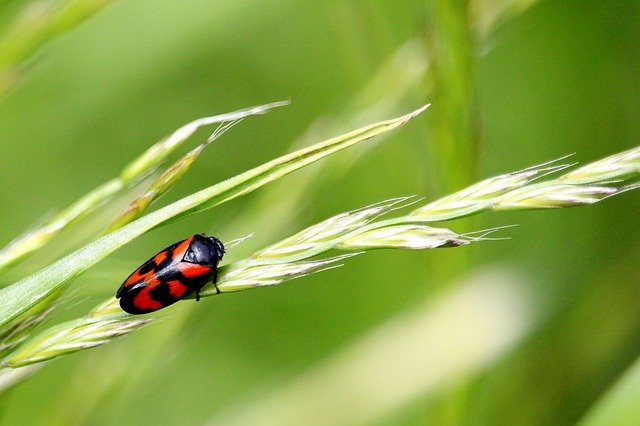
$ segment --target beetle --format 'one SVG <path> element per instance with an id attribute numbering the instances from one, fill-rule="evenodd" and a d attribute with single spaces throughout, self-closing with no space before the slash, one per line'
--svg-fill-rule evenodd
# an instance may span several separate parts
<path id="1" fill-rule="evenodd" d="M 196 234 L 173 244 L 159 252 L 143 264 L 127 277 L 115 294 L 123 310 L 131 314 L 142 314 L 156 311 L 172 304 L 186 297 L 195 292 L 197 302 L 200 297 L 199 292 L 204 285 L 211 280 L 217 293 L 221 293 L 216 284 L 219 263 L 225 252 L 224 246 L 220 240 L 215 237 L 200 234 Z"/>

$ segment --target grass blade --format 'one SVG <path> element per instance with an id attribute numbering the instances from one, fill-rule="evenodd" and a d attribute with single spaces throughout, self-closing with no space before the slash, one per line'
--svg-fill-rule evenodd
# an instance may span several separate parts
<path id="1" fill-rule="evenodd" d="M 213 207 L 252 191 L 289 173 L 348 147 L 367 140 L 375 136 L 399 127 L 426 109 L 428 105 L 408 114 L 394 119 L 373 124 L 343 135 L 297 151 L 274 160 L 179 200 L 161 209 L 146 215 L 74 252 L 36 273 L 0 291 L 0 326 L 5 325 L 39 303 L 49 295 L 62 288 L 71 280 L 111 253 L 135 238 L 156 227 L 193 213 Z"/>

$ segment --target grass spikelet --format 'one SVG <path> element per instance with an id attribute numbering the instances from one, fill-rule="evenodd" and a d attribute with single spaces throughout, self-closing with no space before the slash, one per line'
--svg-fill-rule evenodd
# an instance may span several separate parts
<path id="1" fill-rule="evenodd" d="M 206 141 L 202 143 L 175 162 L 150 184 L 144 194 L 131 202 L 120 216 L 113 221 L 108 230 L 110 232 L 123 226 L 142 215 L 152 202 L 170 190 L 173 185 L 187 172 L 207 146 L 224 134 L 229 129 L 243 119 L 237 119 L 225 124 L 221 124 L 218 128 Z"/>
<path id="2" fill-rule="evenodd" d="M 86 316 L 85 318 L 61 324 L 46 331 L 29 340 L 16 351 L 2 361 L 3 366 L 14 368 L 45 361 L 53 358 L 102 345 L 131 332 L 138 329 L 149 322 L 152 318 L 104 319 L 97 320 Z"/>

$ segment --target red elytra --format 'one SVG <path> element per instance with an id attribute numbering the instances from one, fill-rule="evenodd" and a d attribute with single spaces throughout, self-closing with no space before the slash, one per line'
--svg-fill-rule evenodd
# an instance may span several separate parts
<path id="1" fill-rule="evenodd" d="M 120 305 L 123 310 L 131 314 L 142 314 L 152 312 L 170 305 L 196 292 L 196 300 L 199 300 L 199 291 L 207 282 L 212 281 L 215 287 L 219 263 L 225 252 L 222 242 L 215 237 L 197 234 L 171 245 L 159 252 L 137 269 L 125 280 L 116 293 L 116 298 L 120 299 Z"/>

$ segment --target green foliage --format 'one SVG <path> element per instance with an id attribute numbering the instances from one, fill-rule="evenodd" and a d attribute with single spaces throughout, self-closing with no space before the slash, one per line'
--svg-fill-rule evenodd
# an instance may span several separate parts
<path id="1" fill-rule="evenodd" d="M 44 311 L 48 309 L 53 295 L 59 294 L 70 281 L 125 244 L 152 229 L 181 217 L 216 206 L 257 189 L 319 159 L 398 127 L 425 110 L 424 106 L 409 114 L 365 127 L 297 151 L 264 164 L 220 183 L 194 193 L 122 227 L 77 250 L 38 272 L 18 282 L 0 290 L 0 325 L 7 330 L 15 329 L 14 320 L 36 309 Z M 149 320 L 136 320 L 113 318 L 111 305 L 107 302 L 106 308 L 100 308 L 88 317 L 58 326 L 34 338 L 5 357 L 1 364 L 13 368 L 44 361 L 58 356 L 101 345 L 144 325 Z M 252 263 L 263 264 L 258 257 L 248 264 L 222 274 L 220 281 L 220 291 L 237 291 L 239 284 L 243 290 L 249 281 L 256 282 L 260 279 Z M 285 270 L 275 268 L 267 273 L 274 279 L 281 278 L 272 284 L 317 270 L 328 265 L 327 261 L 292 265 Z M 166 140 L 151 148 L 143 157 L 148 159 L 137 174 L 141 173 L 166 153 Z M 261 113 L 278 104 L 272 104 L 223 115 L 235 119 L 250 114 Z M 172 166 L 160 178 L 167 182 L 181 177 L 185 172 Z M 28 317 L 19 324 L 34 325 L 38 322 Z M 283 257 L 278 263 L 291 263 L 289 257 Z M 176 131 L 180 136 L 180 144 L 184 138 L 184 132 Z M 316 253 L 312 251 L 303 257 L 309 257 Z M 14 333 L 4 332 L 12 338 Z M 23 333 L 29 331 L 24 325 Z M 95 206 L 87 206 L 88 211 Z"/>
<path id="2" fill-rule="evenodd" d="M 0 135 L 4 161 L 0 171 L 2 313 L 0 386 L 3 424 L 397 424 L 635 424 L 638 341 L 640 334 L 638 191 L 638 156 L 640 79 L 637 42 L 638 2 L 538 2 L 534 0 L 347 2 L 250 2 L 170 1 L 12 0 L 0 6 Z M 181 302 L 154 315 L 124 315 L 112 295 L 131 269 L 169 242 L 200 231 L 220 237 L 228 248 L 218 282 L 222 295 Z M 210 113 L 284 98 L 294 104 L 264 118 L 246 120 L 212 143 L 248 111 L 181 124 Z M 434 106 L 397 132 L 386 132 L 353 149 L 332 152 L 387 128 L 382 119 L 398 117 L 426 101 Z M 209 140 L 200 125 L 224 122 Z M 575 156 L 520 170 L 571 152 Z M 154 140 L 178 127 L 175 132 L 147 150 Z M 355 128 L 366 132 L 331 140 Z M 263 288 L 301 277 L 291 285 Z M 304 151 L 324 139 L 318 151 Z"/>

